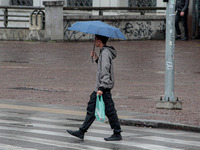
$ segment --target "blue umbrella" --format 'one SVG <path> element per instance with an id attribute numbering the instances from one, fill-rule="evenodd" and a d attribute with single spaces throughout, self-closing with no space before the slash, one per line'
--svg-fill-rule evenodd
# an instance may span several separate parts
<path id="1" fill-rule="evenodd" d="M 67 29 L 70 30 L 78 31 L 91 34 L 95 34 L 104 36 L 113 38 L 126 39 L 122 33 L 118 28 L 111 26 L 103 22 L 99 21 L 80 21 L 75 23 L 70 27 Z"/>

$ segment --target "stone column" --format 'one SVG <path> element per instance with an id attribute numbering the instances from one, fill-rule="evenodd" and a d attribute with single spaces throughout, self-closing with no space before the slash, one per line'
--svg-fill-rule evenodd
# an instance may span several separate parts
<path id="1" fill-rule="evenodd" d="M 34 0 L 33 1 L 33 6 L 39 7 L 43 6 L 43 4 L 42 0 L 36 0 L 38 1 Z"/>
<path id="2" fill-rule="evenodd" d="M 59 41 L 64 39 L 64 35 L 63 18 L 63 11 L 64 1 L 44 1 L 43 4 L 45 7 L 45 32 L 46 30 L 45 36 L 46 40 L 54 40 Z"/>
<path id="3" fill-rule="evenodd" d="M 119 2 L 120 6 L 118 7 L 129 7 L 128 0 L 124 0 L 122 1 L 120 0 Z"/>

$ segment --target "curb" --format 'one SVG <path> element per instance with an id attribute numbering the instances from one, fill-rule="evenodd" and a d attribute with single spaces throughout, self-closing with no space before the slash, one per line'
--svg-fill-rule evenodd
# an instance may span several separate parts
<path id="1" fill-rule="evenodd" d="M 119 119 L 121 125 L 133 126 L 146 127 L 156 128 L 169 129 L 181 130 L 195 132 L 200 133 L 200 127 L 196 126 L 189 125 L 183 124 L 174 123 L 161 121 L 154 120 L 150 120 L 136 119 Z"/>

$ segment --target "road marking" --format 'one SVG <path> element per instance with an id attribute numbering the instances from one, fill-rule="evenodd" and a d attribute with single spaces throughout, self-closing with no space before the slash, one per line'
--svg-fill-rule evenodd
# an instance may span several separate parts
<path id="1" fill-rule="evenodd" d="M 171 138 L 167 138 L 155 136 L 147 136 L 145 137 L 138 137 L 141 139 L 151 140 L 156 141 L 166 142 L 178 144 L 188 145 L 200 147 L 200 142 L 198 141 L 192 141 L 186 140 L 182 140 Z"/>
<path id="2" fill-rule="evenodd" d="M 10 139 L 15 140 L 28 142 L 41 144 L 51 146 L 62 147 L 74 149 L 79 150 L 112 150 L 110 149 L 99 147 L 93 146 L 89 146 L 81 144 L 77 144 L 65 142 L 58 141 L 52 140 L 41 138 L 30 137 L 22 135 L 18 135 L 12 136 L 9 134 L 1 133 L 0 136 L 2 138 Z"/>
<path id="3" fill-rule="evenodd" d="M 121 140 L 123 141 L 115 142 L 111 142 L 107 141 L 106 143 L 110 143 L 113 144 L 126 146 L 135 147 L 141 148 L 149 150 L 184 150 L 182 149 L 174 148 L 162 146 L 158 145 L 150 144 L 141 143 L 132 141 L 131 142 L 125 141 Z M 88 136 L 84 139 L 91 140 L 99 142 L 103 142 L 101 138 L 95 137 L 88 137 Z"/>
<path id="4" fill-rule="evenodd" d="M 82 121 L 68 120 L 64 119 L 66 118 L 61 119 L 53 118 L 43 118 L 28 116 L 24 117 L 25 115 L 20 114 L 16 113 L 16 114 L 11 113 L 13 114 L 8 113 L 4 114 L 1 113 L 0 115 L 0 122 L 5 123 L 21 124 L 25 124 L 23 125 L 26 126 L 43 127 L 42 124 L 38 123 L 35 124 L 34 122 L 33 124 L 30 122 L 37 121 L 47 122 L 45 126 L 45 127 L 52 128 L 61 129 L 65 130 L 66 128 L 59 127 L 54 125 L 49 125 L 49 121 L 51 123 L 56 123 L 56 124 L 60 123 L 61 125 L 65 123 L 69 124 L 80 125 L 82 124 Z M 169 130 L 154 129 L 146 128 L 136 128 L 125 126 L 127 127 L 123 130 L 126 131 L 126 130 L 135 131 L 140 131 L 150 133 L 154 133 L 168 135 L 174 135 L 179 136 L 200 138 L 199 134 L 195 134 L 189 135 L 182 131 L 176 131 L 176 132 Z M 106 128 L 108 128 L 109 125 L 102 123 L 97 122 L 95 121 L 93 125 L 97 127 Z M 15 122 L 8 122 L 13 118 L 9 118 L 7 119 L 1 118 L 1 116 L 6 117 L 15 117 L 15 121 L 19 116 L 20 120 L 19 122 L 13 121 Z M 139 135 L 137 134 L 131 134 L 126 132 L 122 132 L 123 136 L 128 136 Z M 94 132 L 92 128 L 91 127 L 90 132 Z M 9 120 L 6 122 L 1 121 L 2 120 Z M 100 129 L 98 133 L 102 133 L 102 129 L 101 131 Z M 107 133 L 111 134 L 111 131 L 107 131 Z M 69 129 L 72 129 L 70 128 L 66 127 Z M 22 117 L 23 119 L 21 119 Z M 23 122 L 21 121 L 23 120 Z M 75 129 L 74 127 L 73 129 Z M 97 133 L 97 130 L 96 131 Z"/>
<path id="5" fill-rule="evenodd" d="M 55 118 L 43 118 L 28 116 L 24 117 L 24 115 L 16 114 L 0 114 L 0 120 L 0 122 L 2 122 L 1 120 L 4 120 L 6 121 L 7 119 L 8 121 L 11 120 L 11 122 L 13 117 L 15 120 L 14 124 L 18 122 L 15 121 L 20 120 L 18 123 L 18 124 L 23 124 L 28 126 L 33 125 L 32 122 L 34 121 L 38 121 L 47 122 L 46 124 L 49 125 L 49 123 L 54 123 L 58 124 L 59 127 L 59 123 L 62 124 L 66 123 L 69 124 L 79 125 L 81 126 L 83 122 L 83 121 L 66 120 L 65 118 L 57 120 L 59 119 Z M 108 124 L 102 123 L 95 121 L 93 125 L 97 127 L 106 128 L 110 127 L 109 126 Z M 127 136 L 132 136 L 133 134 L 123 132 L 124 134 L 122 135 Z M 112 134 L 112 131 L 107 131 L 107 133 Z M 90 132 L 93 132 L 94 129 L 90 129 Z M 102 130 L 99 130 L 99 133 L 102 133 Z M 5 116 L 7 118 L 5 119 Z M 4 118 L 1 118 L 2 117 L 4 117 Z M 12 117 L 10 118 L 7 117 Z M 47 127 L 46 125 L 44 126 Z M 5 122 L 3 122 L 5 123 L 7 123 Z M 136 135 L 135 133 L 134 135 Z"/>
<path id="6" fill-rule="evenodd" d="M 85 147 L 82 147 L 82 144 L 72 143 L 55 140 L 50 140 L 42 137 L 52 137 L 52 139 L 56 139 L 55 137 L 59 137 L 77 139 L 64 131 L 66 128 L 72 130 L 77 130 L 77 126 L 73 126 L 76 124 L 80 125 L 80 121 L 66 120 L 59 119 L 53 118 L 46 118 L 42 119 L 42 117 L 35 117 L 19 114 L 8 115 L 7 119 L 5 114 L 0 114 L 0 130 L 5 133 L 1 133 L 0 136 L 1 138 L 13 140 L 20 140 L 20 141 L 36 143 L 53 146 L 60 147 L 65 147 L 75 149 L 91 149 L 95 150 L 95 149 L 99 150 L 104 148 L 97 147 L 100 145 L 92 147 L 86 144 Z M 102 127 L 104 128 L 101 130 L 91 128 L 89 132 L 94 134 L 85 136 L 85 140 L 100 143 L 103 145 L 108 144 L 124 147 L 140 148 L 150 150 L 161 150 L 159 149 L 166 150 L 183 150 L 178 148 L 173 148 L 173 146 L 168 147 L 161 145 L 165 142 L 165 140 L 170 138 L 162 139 L 160 144 L 150 144 L 147 142 L 152 140 L 152 138 L 148 139 L 143 138 L 143 136 L 137 136 L 141 134 L 131 134 L 130 130 L 131 131 L 135 131 L 127 127 L 126 132 L 122 132 L 122 136 L 125 138 L 124 134 L 131 137 L 133 139 L 142 139 L 139 141 L 125 141 L 125 140 L 117 142 L 105 142 L 102 136 L 102 135 L 113 134 L 109 129 L 109 125 L 100 123 L 96 121 L 94 124 L 95 128 Z M 148 133 L 148 129 L 142 128 L 137 128 L 136 132 L 137 131 L 146 132 Z M 186 143 L 181 143 L 185 140 L 180 140 L 173 138 L 174 141 L 178 140 L 180 145 L 184 145 Z M 18 131 L 18 133 L 13 136 L 12 132 L 6 132 L 8 131 L 14 131 L 14 132 Z M 32 137 L 34 134 L 40 136 L 42 138 L 36 137 Z M 150 129 L 150 133 L 151 132 L 155 131 Z M 13 120 L 13 116 L 17 117 Z M 65 126 L 69 124 L 71 126 Z M 154 137 L 161 139 L 159 137 Z M 43 121 L 41 122 L 37 122 L 38 121 Z M 99 134 L 99 137 L 96 135 Z M 25 118 L 24 120 L 24 116 L 26 116 Z M 59 130 L 52 130 L 57 129 Z M 48 144 L 51 143 L 52 145 Z M 155 136 L 150 136 L 153 137 Z M 158 141 L 160 140 L 155 140 Z"/>
<path id="7" fill-rule="evenodd" d="M 21 110 L 30 111 L 45 112 L 49 113 L 62 114 L 70 115 L 81 116 L 85 116 L 86 114 L 86 112 L 80 111 L 65 110 L 61 109 L 57 109 L 42 107 L 25 106 L 19 105 L 2 104 L 1 104 L 0 103 L 0 108 L 9 109 Z M 119 115 L 119 118 L 132 118 L 132 116 L 129 116 Z"/>
<path id="8" fill-rule="evenodd" d="M 106 141 L 105 142 L 103 138 L 91 136 L 86 136 L 85 139 L 86 140 L 98 142 L 103 143 L 109 143 L 115 145 L 135 147 L 142 148 L 149 150 L 169 150 L 182 150 L 182 149 L 166 147 L 167 146 L 163 146 L 151 144 L 140 143 L 131 141 L 132 142 L 126 141 L 120 141 L 116 142 L 114 141 L 112 142 Z M 43 133 L 44 135 L 59 136 L 65 137 L 76 138 L 66 133 L 63 133 L 51 131 L 47 131 L 31 129 L 22 129 L 11 127 L 0 127 L 1 130 L 13 130 L 29 133 L 33 133 L 42 135 Z M 40 138 L 35 138 L 31 137 L 31 138 L 27 136 L 15 135 L 15 137 L 14 139 L 16 140 L 19 138 L 20 140 L 27 141 L 27 140 L 30 142 L 29 140 L 32 140 L 32 142 L 37 143 Z M 56 144 L 52 146 L 62 146 L 63 142 L 55 141 L 51 143 L 53 143 Z M 42 139 L 40 142 L 44 142 L 44 144 L 47 144 L 52 141 L 50 140 L 48 140 Z M 0 137 L 4 138 L 8 138 L 8 134 L 1 134 Z M 12 139 L 14 138 L 11 138 L 10 137 L 10 135 L 9 138 L 9 139 Z M 93 149 L 95 150 L 97 148 Z M 41 144 L 43 143 L 39 143 Z M 75 144 L 74 146 L 76 146 Z M 90 148 L 92 148 L 91 146 Z M 103 150 L 103 148 L 101 149 Z"/>
<path id="9" fill-rule="evenodd" d="M 36 150 L 38 149 L 28 148 L 24 148 L 16 146 L 13 146 L 5 144 L 0 143 L 0 149 L 5 150 Z"/>
<path id="10" fill-rule="evenodd" d="M 0 120 L 10 120 L 13 118 L 9 118 L 8 117 L 15 117 L 15 121 L 18 117 L 19 119 L 20 117 L 20 122 L 16 123 L 18 122 L 13 122 L 16 124 L 20 124 L 24 123 L 24 125 L 29 125 L 29 124 L 34 126 L 34 124 L 30 124 L 29 122 L 38 121 L 46 122 L 47 126 L 45 124 L 45 127 L 51 128 L 54 127 L 58 127 L 54 125 L 49 125 L 49 122 L 58 124 L 58 123 L 62 124 L 66 123 L 68 124 L 81 125 L 82 123 L 82 121 L 66 120 L 65 118 L 61 119 L 55 118 L 43 118 L 28 116 L 24 117 L 25 115 L 14 113 L 16 114 L 5 113 L 4 111 L 5 114 L 0 113 Z M 125 131 L 128 130 L 138 132 L 136 131 L 140 131 L 150 133 L 154 133 L 168 135 L 176 135 L 187 137 L 191 137 L 200 138 L 200 136 L 197 134 L 188 135 L 186 132 L 181 131 L 177 131 L 175 132 L 171 130 L 152 129 L 148 128 L 135 128 L 126 126 Z M 93 125 L 97 127 L 108 128 L 108 125 L 106 124 L 100 123 L 95 121 Z M 123 136 L 128 136 L 139 135 L 137 134 L 133 134 L 125 132 L 122 132 Z M 99 132 L 96 129 L 96 132 L 100 133 L 102 133 L 102 130 L 99 130 Z M 90 129 L 90 132 L 93 132 L 94 129 Z M 2 117 L 6 117 L 8 118 L 8 119 L 1 118 L 2 115 Z M 111 134 L 111 131 L 107 131 L 107 133 Z M 22 118 L 24 119 L 22 120 L 27 122 L 21 122 L 22 121 L 21 117 Z M 60 128 L 64 130 L 67 128 Z M 72 129 L 70 128 L 66 127 L 69 129 Z M 4 123 L 6 123 L 5 121 Z M 38 125 L 37 123 L 36 125 Z M 41 123 L 40 125 L 42 125 Z"/>
<path id="11" fill-rule="evenodd" d="M 8 120 L 0 119 L 0 123 L 12 125 L 17 126 L 24 127 L 31 127 L 26 129 L 30 129 L 31 129 L 35 127 L 36 129 L 36 127 L 48 129 L 59 129 L 65 131 L 67 130 L 65 129 L 72 130 L 78 130 L 78 128 L 77 127 L 73 127 L 57 125 L 49 125 L 48 122 L 46 124 L 34 123 L 25 122 L 17 121 Z M 114 132 L 109 130 L 111 129 L 106 125 L 101 125 L 101 127 L 103 127 L 107 130 L 92 129 L 92 128 L 88 131 L 91 133 L 97 133 L 102 134 L 109 135 L 113 133 Z M 139 134 L 127 133 L 123 132 L 122 135 L 125 136 L 135 136 Z M 95 127 L 99 127 L 99 125 L 94 123 Z M 0 126 L 0 129 L 5 129 L 5 128 Z M 70 122 L 67 123 L 70 124 L 71 124 L 71 120 Z M 23 128 L 25 129 L 27 128 Z"/>
<path id="12" fill-rule="evenodd" d="M 10 109 L 21 110 L 32 111 L 43 112 L 52 113 L 61 114 L 76 115 L 81 116 L 85 116 L 85 112 L 77 111 L 73 111 L 58 109 L 56 109 L 41 107 L 25 106 L 19 105 L 1 104 L 0 104 L 0 108 Z"/>

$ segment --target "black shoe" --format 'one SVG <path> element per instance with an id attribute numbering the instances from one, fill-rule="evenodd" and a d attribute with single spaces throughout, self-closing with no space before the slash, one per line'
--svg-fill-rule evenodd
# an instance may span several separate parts
<path id="1" fill-rule="evenodd" d="M 84 139 L 84 132 L 80 130 L 76 131 L 68 130 L 66 130 L 68 133 L 72 135 L 81 139 Z"/>
<path id="2" fill-rule="evenodd" d="M 103 139 L 106 141 L 118 141 L 122 140 L 122 137 L 120 133 L 116 134 L 111 135 L 111 137 L 105 138 Z"/>
<path id="3" fill-rule="evenodd" d="M 188 39 L 188 37 L 185 37 L 180 40 L 184 41 L 187 41 Z"/>

